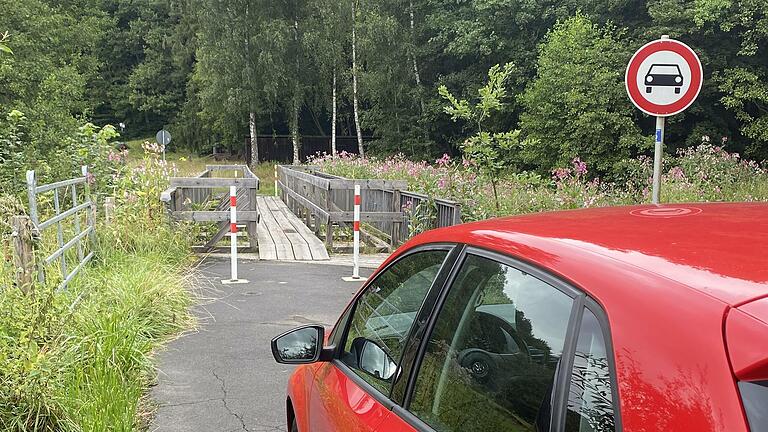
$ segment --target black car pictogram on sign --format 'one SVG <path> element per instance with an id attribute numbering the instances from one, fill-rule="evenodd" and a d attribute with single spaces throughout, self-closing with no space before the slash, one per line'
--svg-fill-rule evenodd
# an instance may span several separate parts
<path id="1" fill-rule="evenodd" d="M 683 77 L 678 65 L 674 64 L 653 64 L 645 76 L 646 93 L 651 93 L 654 86 L 674 87 L 675 94 L 679 94 L 681 92 L 681 88 L 683 84 Z"/>

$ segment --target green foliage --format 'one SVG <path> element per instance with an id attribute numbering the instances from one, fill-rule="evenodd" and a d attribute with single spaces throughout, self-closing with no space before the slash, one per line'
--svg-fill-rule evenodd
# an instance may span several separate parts
<path id="1" fill-rule="evenodd" d="M 606 181 L 594 176 L 585 162 L 577 158 L 554 170 L 546 177 L 530 172 L 511 174 L 497 183 L 498 205 L 490 179 L 484 174 L 478 175 L 468 160 L 456 161 L 445 155 L 433 163 L 409 161 L 400 155 L 381 160 L 373 158 L 363 159 L 343 153 L 338 158 L 326 157 L 314 158 L 309 163 L 319 166 L 322 172 L 350 178 L 374 178 L 407 180 L 409 190 L 427 195 L 431 199 L 422 207 L 404 209 L 410 214 L 413 226 L 418 230 L 433 228 L 434 200 L 439 198 L 456 201 L 461 205 L 462 221 L 480 220 L 492 217 L 544 211 L 646 203 L 650 201 L 652 160 L 645 156 L 619 161 L 622 175 Z M 663 173 L 662 202 L 747 201 L 768 201 L 768 171 L 756 162 L 742 159 L 737 155 L 709 143 L 710 138 L 705 136 L 696 147 L 680 150 L 676 156 L 667 158 L 665 165 L 670 168 Z"/>
<path id="2" fill-rule="evenodd" d="M 86 92 L 86 83 L 96 78 L 99 60 L 94 54 L 100 35 L 106 24 L 106 17 L 102 12 L 88 4 L 63 4 L 39 0 L 19 1 L 0 0 L 0 28 L 8 30 L 12 36 L 13 55 L 0 55 L 0 122 L 14 109 L 24 113 L 28 123 L 26 133 L 27 141 L 39 149 L 47 149 L 61 145 L 65 137 L 75 134 L 81 117 L 88 114 L 92 106 Z"/>
<path id="3" fill-rule="evenodd" d="M 744 68 L 732 68 L 723 72 L 718 78 L 720 89 L 725 95 L 721 100 L 724 106 L 735 113 L 736 118 L 742 122 L 741 132 L 744 136 L 753 139 L 752 143 L 747 146 L 746 152 L 748 156 L 764 160 L 768 159 L 768 84 L 766 80 L 768 76 L 761 72 L 757 72 Z"/>
<path id="4" fill-rule="evenodd" d="M 2 53 L 9 54 L 13 55 L 13 52 L 6 43 L 8 41 L 9 37 L 9 33 L 7 31 L 3 33 L 0 33 L 0 52 Z"/>
<path id="5" fill-rule="evenodd" d="M 547 36 L 538 59 L 536 76 L 520 99 L 525 109 L 521 116 L 520 126 L 526 136 L 535 140 L 524 146 L 523 158 L 529 165 L 546 172 L 578 156 L 594 166 L 600 174 L 610 173 L 615 163 L 647 148 L 651 140 L 642 136 L 632 117 L 634 108 L 628 103 L 621 71 L 628 58 L 627 48 L 618 42 L 611 27 L 600 28 L 583 15 L 578 15 L 556 25 Z"/>
<path id="6" fill-rule="evenodd" d="M 140 430 L 150 408 L 141 400 L 154 377 L 152 351 L 169 338 L 193 323 L 187 309 L 192 301 L 185 274 L 189 261 L 190 240 L 194 235 L 185 224 L 170 228 L 163 216 L 163 210 L 157 199 L 159 189 L 166 186 L 170 167 L 162 163 L 149 145 L 144 162 L 139 166 L 113 165 L 113 169 L 121 180 L 112 184 L 117 200 L 117 211 L 111 224 L 98 224 L 97 260 L 83 269 L 65 291 L 53 291 L 59 282 L 56 269 L 48 269 L 48 285 L 36 285 L 34 295 L 24 295 L 13 286 L 11 268 L 7 264 L 8 246 L 3 236 L 3 265 L 0 269 L 0 429 L 10 431 L 61 431 Z M 19 204 L 0 195 L 0 214 L 4 222 L 9 214 L 18 214 Z M 40 252 L 50 251 L 51 246 L 44 239 Z"/>
<path id="7" fill-rule="evenodd" d="M 97 190 L 105 190 L 111 186 L 115 160 L 108 157 L 113 148 L 109 142 L 119 135 L 111 125 L 100 128 L 90 123 L 86 123 L 79 127 L 69 136 L 63 137 L 59 146 L 39 148 L 32 139 L 33 134 L 30 130 L 33 126 L 25 114 L 17 110 L 12 110 L 6 117 L 5 122 L 0 122 L 0 194 L 26 196 L 26 170 L 35 170 L 39 185 L 80 175 L 82 165 L 89 165 L 90 180 Z"/>
<path id="8" fill-rule="evenodd" d="M 495 113 L 503 109 L 507 95 L 506 88 L 506 82 L 513 70 L 513 64 L 507 64 L 502 68 L 498 65 L 493 66 L 488 73 L 488 82 L 478 90 L 479 98 L 477 102 L 472 105 L 465 99 L 459 100 L 449 92 L 444 85 L 439 88 L 440 95 L 451 104 L 444 109 L 454 121 L 463 120 L 474 123 L 477 128 L 477 134 L 465 140 L 461 147 L 464 155 L 472 167 L 491 181 L 497 212 L 499 208 L 499 202 L 496 187 L 499 181 L 507 174 L 518 165 L 521 143 L 519 130 L 508 132 L 496 132 L 492 133 L 484 130 L 486 121 Z"/>

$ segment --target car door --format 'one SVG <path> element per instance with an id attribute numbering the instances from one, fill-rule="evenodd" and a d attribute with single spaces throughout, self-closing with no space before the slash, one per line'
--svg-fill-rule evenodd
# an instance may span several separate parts
<path id="1" fill-rule="evenodd" d="M 442 301 L 437 304 L 408 382 L 403 403 L 393 407 L 393 413 L 379 423 L 378 431 L 434 430 L 439 431 L 526 431 L 610 432 L 619 430 L 616 386 L 611 374 L 610 345 L 604 329 L 607 324 L 596 303 L 577 291 L 534 268 L 492 253 L 469 249 L 456 271 Z"/>
<path id="2" fill-rule="evenodd" d="M 311 430 L 326 431 L 374 431 L 383 420 L 390 415 L 393 404 L 389 398 L 392 385 L 401 375 L 399 363 L 416 318 L 425 305 L 437 278 L 444 270 L 445 263 L 452 248 L 448 245 L 423 248 L 406 254 L 395 261 L 377 275 L 361 292 L 345 314 L 331 338 L 339 345 L 334 361 L 320 365 L 313 381 L 310 397 L 309 410 Z"/>

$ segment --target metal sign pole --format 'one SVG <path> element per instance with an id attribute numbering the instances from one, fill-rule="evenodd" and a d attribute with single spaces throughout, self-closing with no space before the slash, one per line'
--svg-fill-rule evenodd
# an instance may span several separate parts
<path id="1" fill-rule="evenodd" d="M 652 204 L 660 204 L 661 175 L 663 150 L 665 121 L 665 117 L 657 116 L 656 119 L 655 144 L 652 193 Z"/>

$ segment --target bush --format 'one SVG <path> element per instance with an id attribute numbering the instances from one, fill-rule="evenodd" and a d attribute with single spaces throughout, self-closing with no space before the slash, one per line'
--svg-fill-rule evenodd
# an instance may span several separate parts
<path id="1" fill-rule="evenodd" d="M 519 127 L 529 144 L 522 149 L 522 157 L 531 166 L 546 172 L 564 164 L 576 157 L 582 158 L 601 174 L 610 174 L 616 162 L 649 148 L 652 140 L 642 135 L 633 118 L 633 107 L 628 103 L 622 75 L 616 72 L 623 70 L 629 54 L 614 35 L 615 29 L 609 26 L 600 28 L 583 15 L 579 14 L 554 26 L 541 46 L 536 75 L 519 99 L 525 109 L 521 115 Z"/>

